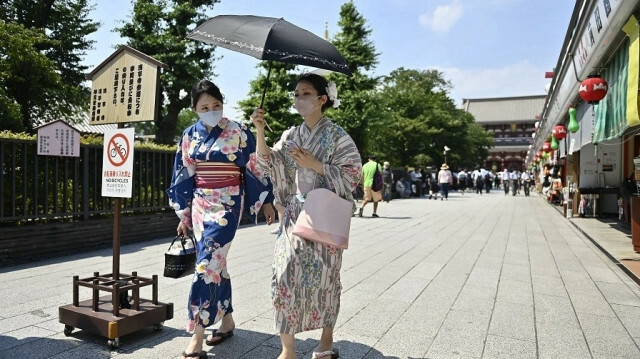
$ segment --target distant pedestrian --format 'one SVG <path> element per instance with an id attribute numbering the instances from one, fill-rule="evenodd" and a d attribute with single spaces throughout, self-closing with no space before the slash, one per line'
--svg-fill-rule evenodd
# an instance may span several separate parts
<path id="1" fill-rule="evenodd" d="M 502 173 L 502 177 L 501 175 L 502 180 L 502 184 L 504 191 L 505 196 L 508 195 L 509 191 L 510 178 L 510 174 L 508 170 L 508 169 L 505 168 Z"/>
<path id="2" fill-rule="evenodd" d="M 510 173 L 511 187 L 512 185 L 511 191 L 512 189 L 512 195 L 514 196 L 517 194 L 518 190 L 518 175 L 516 171 L 515 170 Z"/>
<path id="3" fill-rule="evenodd" d="M 380 191 L 374 191 L 372 188 L 375 174 L 376 170 L 382 171 L 381 166 L 377 163 L 375 155 L 369 155 L 369 161 L 362 168 L 362 180 L 364 191 L 364 196 L 362 204 L 359 210 L 359 217 L 363 217 L 363 209 L 369 202 L 373 202 L 373 212 L 372 217 L 379 217 L 377 213 L 378 203 L 382 200 L 382 196 Z"/>
<path id="4" fill-rule="evenodd" d="M 386 161 L 383 164 L 382 176 L 384 185 L 384 200 L 388 203 L 392 198 L 392 189 L 394 178 L 393 172 L 390 167 L 390 163 Z"/>
<path id="5" fill-rule="evenodd" d="M 438 194 L 439 190 L 440 192 L 440 187 L 438 183 L 437 175 L 434 170 L 428 177 L 429 197 L 429 199 L 433 199 L 437 200 Z"/>
<path id="6" fill-rule="evenodd" d="M 482 191 L 484 187 L 484 177 L 480 169 L 477 169 L 477 170 L 473 172 L 477 172 L 476 173 L 475 179 L 476 193 L 482 195 Z"/>
<path id="7" fill-rule="evenodd" d="M 523 184 L 525 196 L 528 197 L 530 194 L 531 176 L 527 171 L 523 171 L 521 176 L 522 186 Z"/>
<path id="8" fill-rule="evenodd" d="M 464 195 L 465 190 L 467 186 L 467 174 L 465 170 L 463 168 L 458 174 L 458 179 L 457 177 L 458 183 L 458 188 L 461 194 Z"/>
<path id="9" fill-rule="evenodd" d="M 438 174 L 438 185 L 440 186 L 441 200 L 445 199 L 448 200 L 449 187 L 453 182 L 453 176 L 450 170 L 449 172 L 449 167 L 446 163 L 442 165 L 440 170 Z"/>

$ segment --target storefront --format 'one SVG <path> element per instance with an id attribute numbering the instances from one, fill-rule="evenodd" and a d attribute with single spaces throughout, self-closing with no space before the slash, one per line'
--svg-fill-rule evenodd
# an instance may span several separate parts
<path id="1" fill-rule="evenodd" d="M 601 1 L 578 2 L 575 9 L 555 74 L 550 87 L 549 95 L 542 111 L 542 119 L 527 158 L 527 164 L 540 171 L 545 163 L 562 170 L 559 177 L 565 190 L 564 195 L 575 200 L 574 213 L 578 212 L 578 203 L 588 195 L 588 199 L 598 201 L 590 207 L 597 207 L 597 214 L 619 214 L 619 199 L 624 191 L 625 179 L 633 172 L 633 157 L 638 156 L 640 123 L 638 119 L 638 23 L 633 14 L 640 6 L 637 2 Z M 557 148 L 545 159 L 536 162 L 536 156 L 546 142 L 550 140 L 552 129 L 560 124 L 568 127 L 566 138 L 559 140 Z M 582 99 L 595 95 L 602 95 L 600 102 L 588 102 Z"/>

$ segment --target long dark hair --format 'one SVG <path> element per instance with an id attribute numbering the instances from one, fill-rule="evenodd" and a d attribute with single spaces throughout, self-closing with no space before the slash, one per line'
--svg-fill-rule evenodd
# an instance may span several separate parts
<path id="1" fill-rule="evenodd" d="M 307 82 L 311 84 L 317 92 L 319 96 L 327 96 L 327 102 L 324 103 L 321 109 L 322 112 L 324 112 L 326 108 L 333 107 L 333 101 L 329 97 L 327 91 L 328 84 L 328 80 L 321 76 L 316 74 L 310 73 L 302 73 L 299 77 L 296 83 Z"/>

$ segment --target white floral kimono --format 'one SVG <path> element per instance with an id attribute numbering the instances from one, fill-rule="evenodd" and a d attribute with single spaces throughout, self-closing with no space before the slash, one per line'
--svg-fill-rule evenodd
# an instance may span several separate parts
<path id="1" fill-rule="evenodd" d="M 258 156 L 258 166 L 263 172 L 268 173 L 273 184 L 276 201 L 286 207 L 283 220 L 283 228 L 277 239 L 274 251 L 272 286 L 272 297 L 275 310 L 275 325 L 278 332 L 291 334 L 326 327 L 335 327 L 340 306 L 341 283 L 339 278 L 342 259 L 342 250 L 337 248 L 305 240 L 292 234 L 293 226 L 302 209 L 306 194 L 316 188 L 326 188 L 353 202 L 352 194 L 360 180 L 362 167 L 360 155 L 351 137 L 340 127 L 324 116 L 310 132 L 306 124 L 292 128 L 284 133 L 280 141 L 271 149 L 270 156 Z M 283 146 L 284 141 L 293 140 L 299 146 L 310 151 L 315 158 L 323 162 L 324 175 L 319 175 L 311 169 L 298 168 L 293 160 Z"/>

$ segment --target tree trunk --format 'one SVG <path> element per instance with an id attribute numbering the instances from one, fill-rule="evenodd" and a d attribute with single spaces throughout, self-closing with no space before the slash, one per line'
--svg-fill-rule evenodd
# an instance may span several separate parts
<path id="1" fill-rule="evenodd" d="M 170 101 L 167 111 L 167 115 L 163 117 L 158 121 L 157 125 L 156 142 L 159 143 L 172 145 L 175 144 L 175 135 L 178 116 L 181 110 L 181 106 L 174 101 Z"/>

